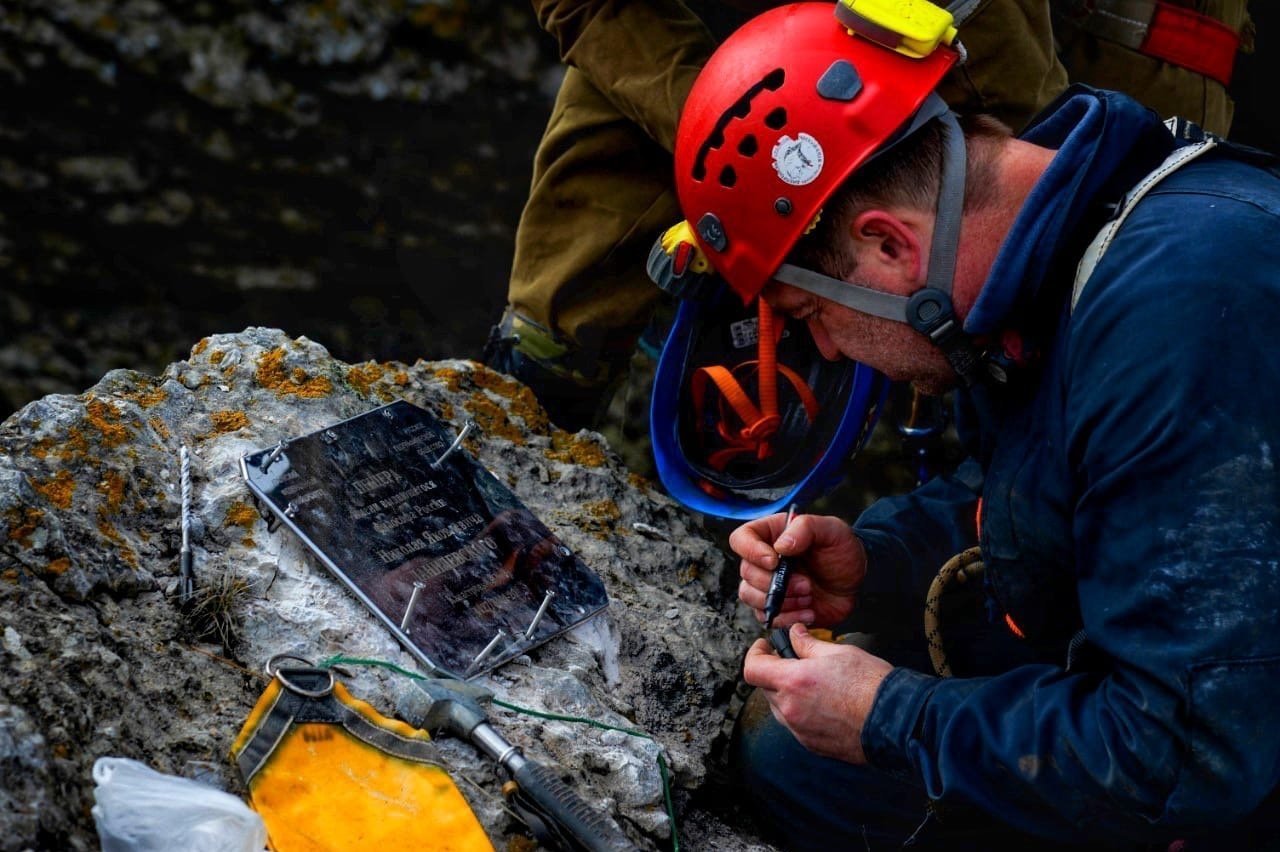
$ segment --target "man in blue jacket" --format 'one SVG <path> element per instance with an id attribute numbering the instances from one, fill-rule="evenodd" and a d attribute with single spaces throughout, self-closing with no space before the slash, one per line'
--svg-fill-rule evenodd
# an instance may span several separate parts
<path id="1" fill-rule="evenodd" d="M 763 621 L 766 591 L 780 555 L 796 564 L 777 626 L 787 626 L 798 659 L 782 659 L 762 639 L 747 654 L 744 671 L 772 712 L 741 722 L 737 754 L 756 808 L 786 848 L 863 848 L 864 842 L 988 849 L 1020 837 L 1026 849 L 1085 843 L 1091 848 L 1250 848 L 1270 834 L 1266 817 L 1280 781 L 1280 630 L 1280 490 L 1271 443 L 1280 437 L 1280 367 L 1272 331 L 1280 319 L 1280 181 L 1254 156 L 1192 133 L 1183 139 L 1129 97 L 1106 91 L 1072 88 L 1016 138 L 981 120 L 959 127 L 928 93 L 955 60 L 944 35 L 909 60 L 884 24 L 832 26 L 829 6 L 805 4 L 769 12 L 719 48 L 691 91 L 676 138 L 676 182 L 693 245 L 735 292 L 805 322 L 824 357 L 855 359 L 935 393 L 957 386 L 961 434 L 972 457 L 951 476 L 873 506 L 852 527 L 832 517 L 775 515 L 745 524 L 730 539 L 742 561 L 740 597 Z M 803 625 L 841 630 L 862 613 L 890 623 L 920 620 L 931 581 L 947 558 L 976 544 L 981 547 L 984 614 L 943 627 L 954 677 L 938 677 L 912 648 L 889 647 L 890 660 L 856 646 L 819 641 Z"/>

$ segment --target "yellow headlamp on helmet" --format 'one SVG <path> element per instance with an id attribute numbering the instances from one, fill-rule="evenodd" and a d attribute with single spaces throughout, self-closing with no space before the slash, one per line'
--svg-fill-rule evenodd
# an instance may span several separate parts
<path id="1" fill-rule="evenodd" d="M 951 45 L 957 34 L 953 14 L 927 0 L 837 0 L 836 17 L 850 32 L 861 36 L 912 58 L 922 58 L 929 55 L 941 44 Z"/>

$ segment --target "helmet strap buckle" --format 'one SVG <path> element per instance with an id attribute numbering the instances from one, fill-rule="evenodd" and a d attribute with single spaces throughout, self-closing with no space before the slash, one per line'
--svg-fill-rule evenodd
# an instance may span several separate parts
<path id="1" fill-rule="evenodd" d="M 950 296 L 944 291 L 934 288 L 925 288 L 915 293 L 908 299 L 906 317 L 907 323 L 938 347 L 966 387 L 972 387 L 979 379 L 982 359 L 971 338 L 963 330 L 962 324 L 956 316 Z"/>

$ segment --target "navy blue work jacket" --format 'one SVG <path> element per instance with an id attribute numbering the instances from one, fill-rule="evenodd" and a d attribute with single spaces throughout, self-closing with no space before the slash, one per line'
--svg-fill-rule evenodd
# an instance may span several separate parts
<path id="1" fill-rule="evenodd" d="M 1214 151 L 1174 173 L 1136 205 L 1072 311 L 1068 301 L 1077 259 L 1125 192 L 1179 144 L 1150 113 L 1123 95 L 1076 88 L 1023 136 L 1058 151 L 1006 240 L 965 328 L 979 335 L 1017 329 L 1039 353 L 1034 363 L 989 397 L 959 401 L 982 414 L 972 432 L 973 461 L 907 496 L 877 502 L 854 526 L 868 549 L 867 605 L 917 607 L 943 560 L 975 541 L 974 507 L 982 496 L 981 542 L 992 623 L 1011 619 L 1041 662 L 1018 664 L 992 676 L 942 679 L 899 667 L 883 682 L 862 737 L 871 765 L 916 777 L 933 798 L 977 804 L 1011 825 L 1049 837 L 1163 842 L 1250 822 L 1280 784 L 1280 490 L 1275 457 L 1280 447 L 1280 180 L 1262 169 Z"/>

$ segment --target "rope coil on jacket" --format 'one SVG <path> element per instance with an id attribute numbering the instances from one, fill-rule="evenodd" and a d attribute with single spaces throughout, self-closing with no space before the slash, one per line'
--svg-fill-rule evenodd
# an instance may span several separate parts
<path id="1" fill-rule="evenodd" d="M 974 545 L 949 559 L 941 568 L 931 584 L 925 600 L 924 627 L 930 660 L 938 677 L 952 677 L 952 671 L 946 656 L 940 623 L 940 602 L 945 592 L 955 583 L 964 583 L 971 577 L 979 577 L 984 569 L 980 547 Z"/>

